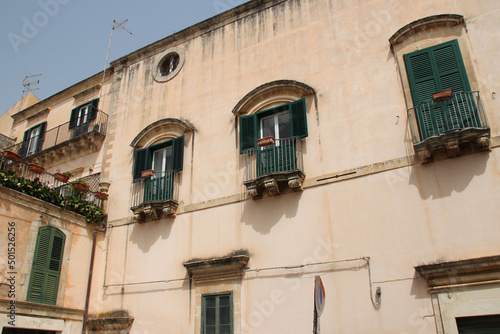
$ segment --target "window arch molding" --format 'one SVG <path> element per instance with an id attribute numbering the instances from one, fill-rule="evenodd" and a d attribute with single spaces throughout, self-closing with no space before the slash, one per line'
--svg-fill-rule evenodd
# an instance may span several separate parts
<path id="1" fill-rule="evenodd" d="M 130 145 L 131 146 L 136 149 L 138 148 L 147 147 L 158 143 L 164 141 L 182 136 L 185 132 L 189 131 L 194 130 L 193 126 L 185 121 L 177 119 L 171 118 L 164 118 L 166 119 L 159 120 L 151 124 L 142 130 L 133 140 Z"/>
<path id="2" fill-rule="evenodd" d="M 292 80 L 279 80 L 264 84 L 256 88 L 243 97 L 233 109 L 232 113 L 237 116 L 252 114 L 265 109 L 271 108 L 297 100 L 306 96 L 316 94 L 313 88 L 303 83 Z"/>

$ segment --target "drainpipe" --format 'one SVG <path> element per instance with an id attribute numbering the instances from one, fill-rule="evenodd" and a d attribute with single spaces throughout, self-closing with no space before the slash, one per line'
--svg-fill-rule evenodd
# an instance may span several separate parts
<path id="1" fill-rule="evenodd" d="M 88 280 L 86 296 L 86 301 L 84 310 L 82 330 L 82 334 L 86 334 L 86 330 L 88 317 L 88 313 L 90 297 L 91 286 L 95 255 L 96 245 L 97 233 L 106 231 L 107 223 L 107 219 L 108 217 L 106 213 L 104 220 L 103 227 L 99 230 L 94 230 L 92 242 L 92 248 Z"/>

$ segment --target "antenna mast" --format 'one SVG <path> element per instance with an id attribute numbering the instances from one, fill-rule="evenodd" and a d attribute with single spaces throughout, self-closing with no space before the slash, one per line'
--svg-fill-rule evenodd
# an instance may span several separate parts
<path id="1" fill-rule="evenodd" d="M 31 86 L 38 85 L 40 80 L 29 81 L 30 78 L 41 76 L 43 74 L 37 74 L 35 75 L 26 76 L 22 83 L 23 87 L 23 88 L 20 101 L 19 110 L 20 111 L 21 111 L 22 105 L 22 100 L 26 92 L 29 92 L 40 89 L 37 87 L 35 88 Z"/>
<path id="2" fill-rule="evenodd" d="M 103 76 L 102 80 L 101 87 L 104 82 L 105 76 L 105 72 L 108 64 L 108 60 L 111 46 L 113 35 L 114 30 L 117 28 L 121 28 L 127 32 L 131 35 L 133 34 L 125 28 L 124 26 L 122 25 L 128 21 L 128 19 L 124 21 L 120 23 L 119 23 L 115 20 L 113 20 L 113 25 L 110 37 L 107 53 L 106 60 L 103 72 Z"/>

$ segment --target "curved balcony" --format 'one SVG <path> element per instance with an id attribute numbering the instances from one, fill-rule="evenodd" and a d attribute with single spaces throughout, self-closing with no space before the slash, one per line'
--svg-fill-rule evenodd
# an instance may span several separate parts
<path id="1" fill-rule="evenodd" d="M 461 91 L 453 93 L 450 89 L 443 92 L 435 93 L 433 99 L 424 101 L 416 107 L 408 109 L 408 114 L 412 135 L 413 145 L 416 153 L 422 162 L 428 162 L 434 153 L 441 150 L 446 151 L 448 157 L 456 157 L 460 155 L 460 147 L 466 144 L 473 144 L 476 151 L 489 151 L 490 139 L 490 130 L 480 96 L 479 91 L 465 92 Z"/>

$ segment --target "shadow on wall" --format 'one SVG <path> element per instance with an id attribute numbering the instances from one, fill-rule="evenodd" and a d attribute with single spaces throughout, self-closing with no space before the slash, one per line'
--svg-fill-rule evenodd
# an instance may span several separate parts
<path id="1" fill-rule="evenodd" d="M 459 157 L 438 162 L 434 162 L 423 165 L 413 165 L 411 168 L 409 184 L 416 186 L 422 199 L 437 199 L 451 196 L 453 192 L 462 192 L 467 188 L 474 177 L 484 174 L 489 157 L 488 152 Z"/>
<path id="2" fill-rule="evenodd" d="M 135 244 L 140 249 L 145 253 L 149 252 L 150 249 L 160 238 L 164 240 L 169 238 L 175 218 L 168 218 L 155 221 L 151 221 L 141 224 L 134 224 L 130 236 L 130 241 Z"/>
<path id="3" fill-rule="evenodd" d="M 255 231 L 264 234 L 269 234 L 272 228 L 282 219 L 290 219 L 296 216 L 298 207 L 302 192 L 294 192 L 274 197 L 270 197 L 257 200 L 249 200 L 244 202 L 244 206 L 241 221 L 246 224 L 252 226 Z"/>

